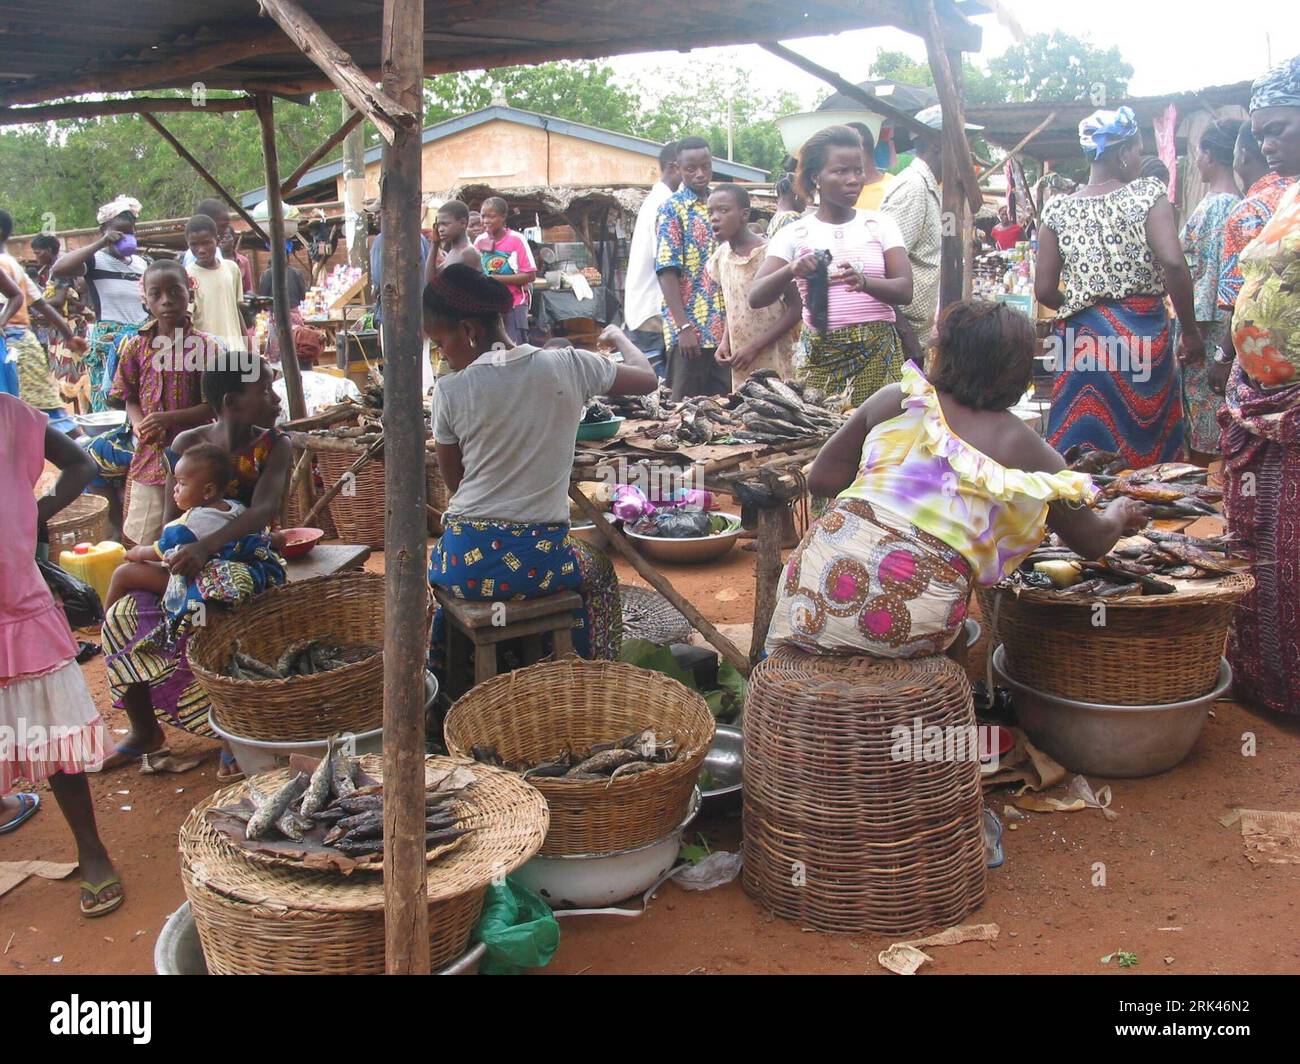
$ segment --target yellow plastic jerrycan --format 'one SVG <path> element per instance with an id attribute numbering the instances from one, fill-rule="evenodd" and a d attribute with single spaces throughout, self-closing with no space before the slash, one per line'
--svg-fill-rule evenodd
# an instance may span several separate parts
<path id="1" fill-rule="evenodd" d="M 60 553 L 58 563 L 61 568 L 94 587 L 102 600 L 106 599 L 112 575 L 116 568 L 124 562 L 125 548 L 120 543 L 104 541 L 97 544 L 81 543 Z"/>

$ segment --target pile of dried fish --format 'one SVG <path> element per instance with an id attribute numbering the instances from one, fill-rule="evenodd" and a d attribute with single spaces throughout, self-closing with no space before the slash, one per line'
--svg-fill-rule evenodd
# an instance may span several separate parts
<path id="1" fill-rule="evenodd" d="M 671 740 L 660 742 L 652 729 L 647 728 L 615 741 L 599 743 L 582 752 L 575 751 L 567 743 L 552 760 L 533 763 L 503 761 L 495 746 L 474 746 L 470 751 L 475 760 L 520 773 L 527 779 L 534 777 L 562 780 L 606 780 L 610 782 L 617 778 L 646 771 L 656 766 L 674 761 L 677 755 L 676 743 Z"/>
<path id="2" fill-rule="evenodd" d="M 584 407 L 580 421 L 581 424 L 591 424 L 608 422 L 615 417 L 614 410 L 608 405 L 597 398 L 591 401 Z"/>
<path id="3" fill-rule="evenodd" d="M 380 854 L 383 850 L 383 792 L 372 788 L 359 790 L 355 781 L 356 765 L 345 752 L 337 735 L 328 741 L 326 753 L 310 776 L 300 772 L 269 796 L 249 787 L 254 808 L 245 825 L 245 838 L 253 842 L 271 839 L 276 835 L 301 843 L 314 828 L 326 826 L 322 844 L 353 858 Z M 461 826 L 449 803 L 464 786 L 426 793 L 425 848 L 450 842 L 472 830 Z"/>
<path id="4" fill-rule="evenodd" d="M 1065 453 L 1071 470 L 1088 473 L 1103 492 L 1102 510 L 1112 500 L 1121 496 L 1133 498 L 1147 505 L 1150 516 L 1154 519 L 1194 518 L 1217 513 L 1215 506 L 1222 498 L 1222 491 L 1207 484 L 1208 473 L 1205 468 L 1190 464 L 1167 462 L 1136 470 L 1129 469 L 1123 459 L 1113 452 L 1094 450 L 1081 453 L 1073 448 Z"/>
<path id="5" fill-rule="evenodd" d="M 286 679 L 291 676 L 308 675 L 325 672 L 358 662 L 379 653 L 379 648 L 368 645 L 347 646 L 314 639 L 294 641 L 287 646 L 273 666 L 243 652 L 240 641 L 236 639 L 233 644 L 231 657 L 224 671 L 225 675 L 240 680 Z"/>

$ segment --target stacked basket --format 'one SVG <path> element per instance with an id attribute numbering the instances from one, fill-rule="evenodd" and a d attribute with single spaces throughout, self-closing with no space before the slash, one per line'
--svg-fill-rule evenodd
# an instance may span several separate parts
<path id="1" fill-rule="evenodd" d="M 743 821 L 745 890 L 777 915 L 823 931 L 898 934 L 957 923 L 984 902 L 985 874 L 980 777 L 971 692 L 964 671 L 949 658 L 887 659 L 818 656 L 783 647 L 753 670 L 744 715 Z M 943 735 L 943 753 L 931 759 L 925 737 Z"/>
<path id="2" fill-rule="evenodd" d="M 189 644 L 189 660 L 197 680 L 209 697 L 212 712 L 221 729 L 247 739 L 280 742 L 320 740 L 339 732 L 359 733 L 380 728 L 383 715 L 383 653 L 318 674 L 275 680 L 235 679 L 225 674 L 237 639 L 245 653 L 266 662 L 274 662 L 291 642 L 313 638 L 340 644 L 384 645 L 384 578 L 379 574 L 357 571 L 333 574 L 271 589 L 244 605 L 225 613 L 213 613 Z"/>
<path id="3" fill-rule="evenodd" d="M 1254 585 L 1253 576 L 1238 573 L 1216 581 L 1188 582 L 1171 594 L 1093 600 L 1048 590 L 996 587 L 981 595 L 981 607 L 991 631 L 991 647 L 1003 643 L 1007 675 L 1047 695 L 1090 703 L 1147 707 L 1196 699 L 1215 689 L 1229 626 L 1236 605 Z"/>
<path id="4" fill-rule="evenodd" d="M 73 549 L 79 543 L 98 543 L 108 539 L 111 532 L 108 515 L 108 500 L 101 495 L 83 493 L 48 522 L 50 559 L 57 559 L 61 551 Z"/>
<path id="5" fill-rule="evenodd" d="M 611 781 L 560 780 L 532 777 L 529 782 L 545 796 L 550 809 L 550 828 L 540 854 L 547 856 L 611 854 L 658 842 L 682 824 L 714 733 L 714 720 L 702 697 L 662 674 L 622 663 L 569 658 L 499 675 L 475 687 L 454 704 L 445 722 L 446 747 L 455 756 L 468 756 L 475 746 L 494 746 L 504 761 L 533 763 L 554 758 L 566 744 L 576 751 L 650 728 L 660 742 L 672 740 L 678 749 L 674 761 Z"/>
<path id="6" fill-rule="evenodd" d="M 329 508 L 339 538 L 349 543 L 368 545 L 382 550 L 384 541 L 385 503 L 385 464 L 381 455 L 366 462 L 355 474 L 355 485 L 346 493 L 340 492 L 331 501 Z M 358 447 L 355 451 L 321 450 L 316 455 L 319 470 L 326 486 L 331 486 L 343 476 L 366 448 Z M 426 456 L 426 503 L 441 513 L 445 512 L 450 495 L 437 466 L 435 457 L 430 451 Z M 430 515 L 430 530 L 434 521 Z"/>
<path id="7" fill-rule="evenodd" d="M 375 872 L 356 871 L 350 875 L 265 864 L 252 859 L 206 821 L 205 810 L 225 804 L 235 787 L 204 800 L 191 813 L 179 832 L 183 883 L 196 922 L 208 969 L 211 974 L 383 974 L 385 949 L 383 877 Z M 490 882 L 515 870 L 536 852 L 547 830 L 547 809 L 541 796 L 511 773 L 474 764 L 477 779 L 463 794 L 468 813 L 460 823 L 474 829 L 461 844 L 429 866 L 427 890 L 431 970 L 438 970 L 466 952 Z M 369 775 L 382 781 L 382 758 L 366 756 L 360 764 Z M 425 772 L 448 766 L 448 758 L 428 758 Z M 270 789 L 285 774 L 258 778 Z"/>

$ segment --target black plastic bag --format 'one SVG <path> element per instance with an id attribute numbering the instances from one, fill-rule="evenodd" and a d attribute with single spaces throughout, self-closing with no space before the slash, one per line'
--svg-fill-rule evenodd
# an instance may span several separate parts
<path id="1" fill-rule="evenodd" d="M 72 629 L 85 628 L 102 622 L 104 615 L 101 601 L 97 592 L 93 587 L 54 564 L 46 561 L 37 561 L 40 572 L 55 599 L 62 607 Z"/>

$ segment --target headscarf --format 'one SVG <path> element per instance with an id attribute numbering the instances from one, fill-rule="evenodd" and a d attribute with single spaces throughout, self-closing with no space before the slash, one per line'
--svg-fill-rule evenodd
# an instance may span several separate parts
<path id="1" fill-rule="evenodd" d="M 99 208 L 96 215 L 97 223 L 101 225 L 123 213 L 131 213 L 138 218 L 141 212 L 141 202 L 134 198 L 124 195 L 120 195 Z"/>
<path id="2" fill-rule="evenodd" d="M 1138 135 L 1139 129 L 1134 111 L 1129 106 L 1122 106 L 1116 110 L 1098 110 L 1079 123 L 1079 141 L 1085 153 L 1097 160 L 1109 147 Z"/>
<path id="3" fill-rule="evenodd" d="M 1300 107 L 1300 56 L 1296 56 L 1274 67 L 1260 77 L 1253 83 L 1249 109 L 1251 113 L 1268 107 Z"/>

